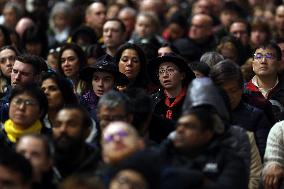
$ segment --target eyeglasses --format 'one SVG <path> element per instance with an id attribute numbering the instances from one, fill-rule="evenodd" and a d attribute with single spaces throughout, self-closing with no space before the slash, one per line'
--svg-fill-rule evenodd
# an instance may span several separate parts
<path id="1" fill-rule="evenodd" d="M 69 62 L 73 62 L 77 60 L 77 57 L 73 56 L 68 56 L 70 57 L 62 58 L 61 59 L 61 63 L 67 62 L 65 61 L 67 60 Z"/>
<path id="2" fill-rule="evenodd" d="M 260 61 L 258 60 L 262 60 L 264 58 L 268 60 L 272 60 L 276 58 L 275 57 L 272 53 L 260 54 L 262 53 L 255 53 L 254 55 L 254 59 Z"/>
<path id="3" fill-rule="evenodd" d="M 16 56 L 7 56 L 9 57 L 4 57 L 0 58 L 0 63 L 3 64 L 7 62 L 9 59 L 9 63 L 10 62 L 14 63 L 16 59 Z"/>
<path id="4" fill-rule="evenodd" d="M 37 104 L 34 100 L 29 99 L 15 98 L 11 101 L 13 105 L 22 106 L 22 105 L 29 106 L 33 106 Z"/>
<path id="5" fill-rule="evenodd" d="M 119 139 L 122 139 L 130 135 L 129 134 L 128 132 L 124 130 L 121 130 L 113 134 L 105 135 L 104 137 L 104 141 L 105 143 L 109 143 L 113 141 L 114 141 L 115 136 L 116 137 L 119 137 Z"/>
<path id="6" fill-rule="evenodd" d="M 158 75 L 160 76 L 165 74 L 165 73 L 169 75 L 173 75 L 171 74 L 175 73 L 176 69 L 172 68 L 168 68 L 166 69 L 161 69 L 158 71 Z"/>

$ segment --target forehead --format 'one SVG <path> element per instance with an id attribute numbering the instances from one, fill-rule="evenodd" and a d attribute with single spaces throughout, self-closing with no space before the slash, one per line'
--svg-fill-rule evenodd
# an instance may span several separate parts
<path id="1" fill-rule="evenodd" d="M 275 53 L 275 50 L 271 48 L 260 48 L 256 49 L 255 53 Z"/>
<path id="2" fill-rule="evenodd" d="M 62 57 L 65 56 L 75 56 L 76 54 L 74 50 L 70 49 L 68 49 L 64 50 L 64 52 L 62 53 Z"/>
<path id="3" fill-rule="evenodd" d="M 25 92 L 18 94 L 13 97 L 14 100 L 14 98 L 18 98 L 29 99 L 36 100 L 33 96 L 25 91 Z"/>
<path id="4" fill-rule="evenodd" d="M 165 68 L 169 67 L 178 68 L 174 63 L 170 62 L 164 62 L 160 64 L 159 68 Z"/>
<path id="5" fill-rule="evenodd" d="M 241 22 L 236 22 L 232 24 L 230 28 L 231 31 L 243 29 L 241 30 L 244 30 L 246 29 L 246 24 Z"/>
<path id="6" fill-rule="evenodd" d="M 126 113 L 123 105 L 120 104 L 116 106 L 112 108 L 111 108 L 106 105 L 102 105 L 100 109 L 99 108 L 99 112 L 100 114 L 109 115 L 124 115 Z"/>
<path id="7" fill-rule="evenodd" d="M 104 71 L 96 71 L 93 73 L 93 77 L 114 77 L 112 73 Z"/>
<path id="8" fill-rule="evenodd" d="M 206 25 L 209 24 L 210 20 L 211 20 L 209 16 L 205 15 L 195 15 L 192 19 L 192 21 L 190 22 L 194 23 L 198 23 Z"/>
<path id="9" fill-rule="evenodd" d="M 109 28 L 111 28 L 120 29 L 121 25 L 122 24 L 118 21 L 114 20 L 109 20 L 111 21 L 106 21 L 103 27 L 104 29 Z"/>
<path id="10" fill-rule="evenodd" d="M 106 8 L 105 7 L 102 3 L 98 2 L 96 2 L 92 4 L 91 7 L 91 11 L 96 12 L 105 11 Z"/>
<path id="11" fill-rule="evenodd" d="M 43 142 L 39 139 L 32 137 L 26 136 L 28 137 L 23 137 L 18 143 L 16 147 L 16 149 L 26 149 L 32 151 L 44 151 L 44 147 Z"/>
<path id="12" fill-rule="evenodd" d="M 54 79 L 50 78 L 45 79 L 42 83 L 42 85 L 48 85 L 46 86 L 50 85 L 54 85 L 58 86 Z"/>
<path id="13" fill-rule="evenodd" d="M 126 49 L 122 52 L 122 56 L 133 56 L 138 57 L 138 52 L 137 54 L 136 50 L 132 49 Z"/>
<path id="14" fill-rule="evenodd" d="M 33 72 L 34 70 L 33 71 L 33 66 L 30 64 L 21 62 L 18 60 L 16 60 L 13 66 L 13 69 L 16 69 L 20 71 L 29 72 Z"/>
<path id="15" fill-rule="evenodd" d="M 128 126 L 129 127 L 126 123 L 120 122 L 114 122 L 116 123 L 112 123 L 107 126 L 104 131 L 103 130 L 104 135 L 113 134 L 123 130 L 124 131 L 129 131 L 129 130 Z"/>
<path id="16" fill-rule="evenodd" d="M 14 51 L 10 49 L 5 49 L 1 51 L 0 52 L 0 56 L 9 55 L 16 55 Z"/>
<path id="17" fill-rule="evenodd" d="M 76 122 L 76 123 L 81 121 L 82 119 L 82 114 L 79 110 L 75 109 L 63 109 L 62 111 L 61 109 L 57 115 L 56 119 L 59 121 L 64 122 Z"/>

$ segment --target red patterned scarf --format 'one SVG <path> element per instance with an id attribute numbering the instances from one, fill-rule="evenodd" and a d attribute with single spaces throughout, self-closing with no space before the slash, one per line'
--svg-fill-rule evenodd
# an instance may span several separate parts
<path id="1" fill-rule="evenodd" d="M 181 101 L 186 94 L 186 88 L 183 88 L 178 95 L 177 97 L 176 95 L 174 102 L 172 102 L 171 104 L 170 99 L 165 92 L 166 99 L 165 100 L 165 104 L 168 108 L 168 110 L 166 112 L 166 117 L 167 119 L 171 119 L 172 121 L 172 112 L 171 108 L 175 106 L 175 105 Z"/>

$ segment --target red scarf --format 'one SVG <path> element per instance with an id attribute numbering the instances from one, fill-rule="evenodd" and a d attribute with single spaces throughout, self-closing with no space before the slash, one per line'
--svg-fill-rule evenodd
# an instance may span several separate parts
<path id="1" fill-rule="evenodd" d="M 174 102 L 172 103 L 171 104 L 170 99 L 167 95 L 165 91 L 166 100 L 165 98 L 165 104 L 168 108 L 168 110 L 166 112 L 166 117 L 167 119 L 171 119 L 172 121 L 172 112 L 171 108 L 173 107 L 183 99 L 186 94 L 186 88 L 183 88 L 179 94 L 178 95 L 177 97 L 176 95 Z"/>

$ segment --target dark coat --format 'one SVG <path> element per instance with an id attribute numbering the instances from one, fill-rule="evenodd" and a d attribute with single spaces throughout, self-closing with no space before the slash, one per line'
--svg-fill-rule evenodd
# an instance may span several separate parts
<path id="1" fill-rule="evenodd" d="M 62 179 L 75 174 L 86 175 L 92 175 L 94 174 L 99 162 L 101 159 L 100 152 L 98 149 L 94 149 L 94 148 L 87 144 L 85 144 L 83 148 L 85 148 L 85 152 L 84 155 L 79 162 L 74 162 L 72 158 L 68 156 L 64 155 L 62 155 L 56 152 L 55 155 L 55 165 Z"/>
<path id="2" fill-rule="evenodd" d="M 201 180 L 204 188 L 222 188 L 239 189 L 243 189 L 247 188 L 248 180 L 248 175 L 244 174 L 246 168 L 244 163 L 242 159 L 234 152 L 230 149 L 223 145 L 223 144 L 218 138 L 214 138 L 210 143 L 203 151 L 196 156 L 192 157 L 190 155 L 179 153 L 181 152 L 177 151 L 170 140 L 165 141 L 161 147 L 160 155 L 162 164 L 166 167 L 173 166 L 173 167 L 182 168 L 180 167 L 186 168 L 190 170 L 199 170 L 202 174 L 202 178 L 197 178 L 194 180 Z M 193 184 L 196 185 L 196 183 Z"/>
<path id="3" fill-rule="evenodd" d="M 154 109 L 154 114 L 155 114 L 165 119 L 166 112 L 168 109 L 172 110 L 172 120 L 176 121 L 180 116 L 182 112 L 182 108 L 185 97 L 173 107 L 172 108 L 168 108 L 165 104 L 165 101 L 166 97 L 163 91 L 164 90 L 159 89 L 156 93 L 152 94 L 151 97 L 153 99 Z"/>
<path id="4" fill-rule="evenodd" d="M 267 137 L 269 132 L 272 125 L 265 114 L 262 110 L 243 102 L 241 102 L 238 106 L 237 108 L 232 111 L 232 124 L 241 126 L 243 128 L 254 133 L 256 141 L 261 157 L 263 157 L 265 150 Z"/>

